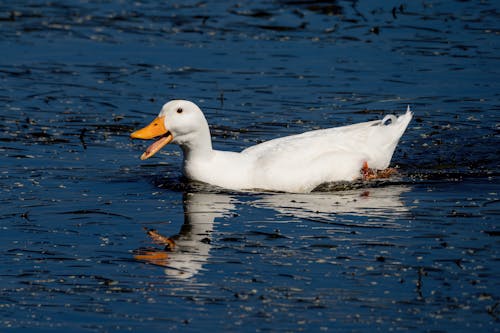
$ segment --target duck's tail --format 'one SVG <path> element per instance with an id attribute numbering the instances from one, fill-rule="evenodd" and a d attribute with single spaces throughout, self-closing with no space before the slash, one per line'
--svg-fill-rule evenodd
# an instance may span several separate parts
<path id="1" fill-rule="evenodd" d="M 404 124 L 404 128 L 405 130 L 411 120 L 413 116 L 413 112 L 410 110 L 410 106 L 408 104 L 407 109 L 405 114 L 398 117 L 398 121 L 400 121 Z"/>
<path id="2" fill-rule="evenodd" d="M 386 115 L 379 124 L 379 126 L 387 126 L 391 128 L 394 132 L 394 137 L 397 137 L 397 141 L 402 136 L 413 116 L 413 112 L 411 112 L 409 104 L 407 107 L 406 113 L 397 117 L 393 115 Z"/>
<path id="3" fill-rule="evenodd" d="M 374 145 L 378 147 L 373 155 L 372 164 L 370 167 L 381 170 L 388 167 L 395 149 L 401 137 L 405 131 L 412 118 L 413 114 L 408 105 L 406 113 L 397 117 L 393 115 L 386 115 L 380 122 L 374 124 L 382 127 L 380 131 L 376 131 L 377 134 L 372 137 Z"/>

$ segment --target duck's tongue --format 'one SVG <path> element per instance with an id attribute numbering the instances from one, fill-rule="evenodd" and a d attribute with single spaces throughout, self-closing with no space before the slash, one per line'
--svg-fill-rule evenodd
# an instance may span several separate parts
<path id="1" fill-rule="evenodd" d="M 151 144 L 141 156 L 141 160 L 145 160 L 151 157 L 155 154 L 162 148 L 173 140 L 173 135 L 169 132 L 167 132 L 167 133 Z"/>

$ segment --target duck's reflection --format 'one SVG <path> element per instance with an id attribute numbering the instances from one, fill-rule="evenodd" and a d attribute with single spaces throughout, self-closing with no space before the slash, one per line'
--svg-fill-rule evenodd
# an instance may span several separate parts
<path id="1" fill-rule="evenodd" d="M 401 199 L 402 194 L 410 190 L 410 187 L 402 185 L 392 185 L 379 187 L 355 189 L 333 192 L 316 192 L 308 194 L 302 194 L 264 195 L 259 199 L 252 202 L 253 206 L 263 208 L 271 208 L 281 214 L 310 220 L 320 219 L 330 219 L 335 218 L 335 215 L 343 215 L 377 217 L 389 220 L 394 220 L 400 217 L 403 213 L 408 212 L 408 208 Z"/>
<path id="2" fill-rule="evenodd" d="M 195 276 L 203 267 L 210 255 L 212 245 L 211 236 L 215 218 L 228 218 L 236 208 L 236 203 L 249 205 L 258 208 L 271 209 L 282 215 L 309 220 L 327 219 L 332 220 L 344 215 L 354 215 L 381 218 L 387 227 L 387 222 L 395 220 L 408 210 L 401 198 L 402 194 L 411 188 L 404 186 L 384 186 L 384 187 L 333 192 L 319 192 L 307 194 L 243 194 L 239 196 L 220 193 L 185 193 L 184 198 L 184 222 L 178 234 L 168 237 L 162 235 L 154 230 L 147 230 L 148 235 L 159 247 L 155 249 L 141 249 L 137 250 L 134 257 L 138 260 L 165 267 L 165 274 L 171 277 L 186 279 Z"/>

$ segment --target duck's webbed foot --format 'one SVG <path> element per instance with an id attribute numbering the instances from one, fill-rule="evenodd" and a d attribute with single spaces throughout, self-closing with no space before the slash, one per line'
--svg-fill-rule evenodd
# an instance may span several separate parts
<path id="1" fill-rule="evenodd" d="M 383 170 L 380 170 L 372 169 L 368 167 L 368 163 L 365 161 L 363 164 L 361 171 L 363 181 L 368 181 L 376 179 L 383 179 L 388 178 L 397 172 L 398 171 L 394 168 L 387 168 Z"/>

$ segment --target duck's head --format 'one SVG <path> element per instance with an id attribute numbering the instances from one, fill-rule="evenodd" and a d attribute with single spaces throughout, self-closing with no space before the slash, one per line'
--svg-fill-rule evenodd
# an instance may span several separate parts
<path id="1" fill-rule="evenodd" d="M 173 100 L 164 104 L 158 116 L 147 126 L 132 133 L 130 138 L 143 139 L 148 139 L 159 138 L 152 144 L 151 144 L 141 156 L 141 160 L 148 159 L 166 145 L 172 142 L 184 146 L 192 144 L 195 145 L 207 140 L 207 133 L 210 144 L 210 136 L 206 119 L 204 115 L 198 106 L 190 101 L 182 100 Z"/>

